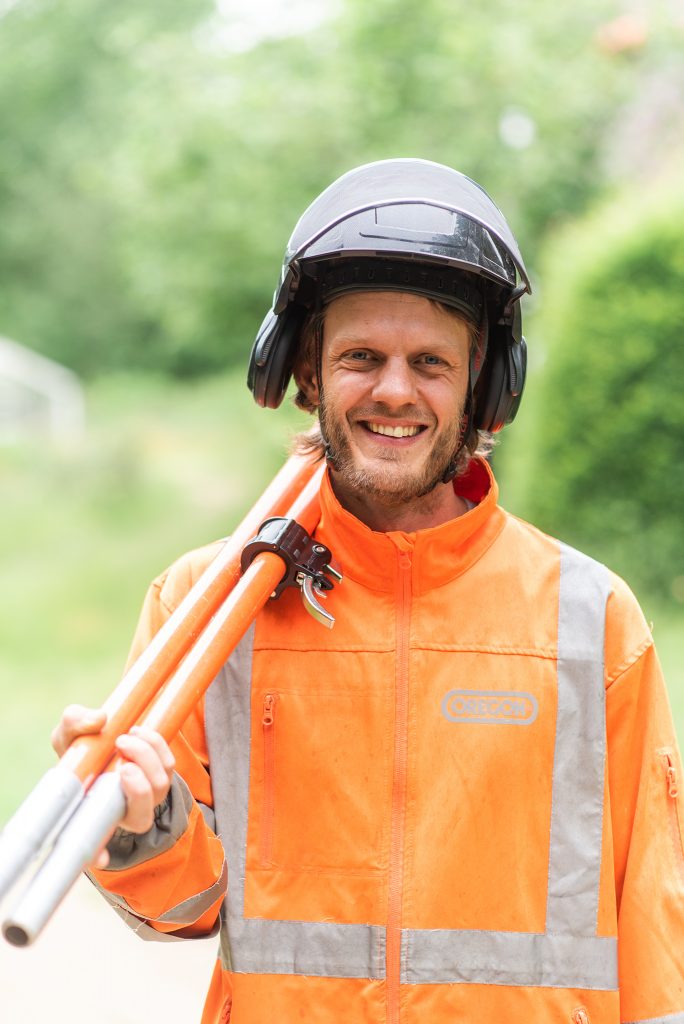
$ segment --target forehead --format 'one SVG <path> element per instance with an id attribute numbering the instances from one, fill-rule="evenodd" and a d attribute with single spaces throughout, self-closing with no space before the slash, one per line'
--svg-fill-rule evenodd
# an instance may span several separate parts
<path id="1" fill-rule="evenodd" d="M 331 345 L 348 342 L 385 342 L 390 340 L 395 344 L 423 344 L 427 342 L 461 346 L 468 343 L 469 334 L 466 322 L 457 312 L 423 296 L 413 293 L 394 291 L 365 291 L 346 294 L 333 300 L 326 309 L 324 328 L 325 340 Z"/>

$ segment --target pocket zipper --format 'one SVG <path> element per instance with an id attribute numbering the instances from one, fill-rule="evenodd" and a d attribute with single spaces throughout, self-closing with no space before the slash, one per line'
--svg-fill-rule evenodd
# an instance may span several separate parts
<path id="1" fill-rule="evenodd" d="M 661 753 L 665 770 L 665 777 L 667 786 L 668 806 L 670 829 L 677 862 L 683 878 L 684 878 L 684 848 L 682 844 L 682 836 L 678 805 L 679 785 L 678 771 L 672 751 L 664 750 Z"/>
<path id="2" fill-rule="evenodd" d="M 262 821 L 260 851 L 261 866 L 270 866 L 272 862 L 273 846 L 274 814 L 275 736 L 275 713 L 276 699 L 275 695 L 268 693 L 264 698 L 262 720 L 263 744 L 263 790 Z"/>

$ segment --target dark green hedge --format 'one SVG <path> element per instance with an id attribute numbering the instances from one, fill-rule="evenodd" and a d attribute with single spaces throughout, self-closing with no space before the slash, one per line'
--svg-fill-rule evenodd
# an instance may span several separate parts
<path id="1" fill-rule="evenodd" d="M 623 197 L 560 240 L 548 259 L 543 295 L 543 310 L 534 329 L 547 355 L 535 403 L 532 471 L 525 512 L 541 527 L 604 560 L 634 584 L 656 595 L 684 600 L 684 189 L 678 185 L 648 191 Z"/>

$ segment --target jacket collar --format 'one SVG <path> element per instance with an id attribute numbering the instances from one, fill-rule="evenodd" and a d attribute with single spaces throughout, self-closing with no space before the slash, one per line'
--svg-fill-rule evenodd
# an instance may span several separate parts
<path id="1" fill-rule="evenodd" d="M 473 459 L 466 474 L 453 482 L 457 494 L 475 503 L 475 507 L 466 513 L 439 526 L 410 533 L 395 531 L 385 533 L 373 531 L 341 506 L 334 494 L 328 474 L 324 476 L 320 492 L 321 519 L 315 536 L 329 547 L 343 574 L 373 590 L 394 591 L 397 581 L 400 552 L 410 552 L 412 564 L 412 588 L 414 593 L 424 592 L 447 583 L 463 573 L 480 558 L 502 530 L 505 519 L 504 511 L 497 505 L 498 487 L 487 463 L 480 459 Z"/>

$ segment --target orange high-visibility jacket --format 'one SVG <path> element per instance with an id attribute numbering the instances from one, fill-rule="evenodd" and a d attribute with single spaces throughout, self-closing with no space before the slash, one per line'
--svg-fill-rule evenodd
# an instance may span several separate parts
<path id="1" fill-rule="evenodd" d="M 373 532 L 340 507 L 325 479 L 318 537 L 331 548 L 345 576 L 327 600 L 337 624 L 328 632 L 307 615 L 295 590 L 268 604 L 216 680 L 175 746 L 179 776 L 153 830 L 140 838 L 120 833 L 111 845 L 112 862 L 96 879 L 136 929 L 192 935 L 210 931 L 222 905 L 220 954 L 204 1013 L 203 1022 L 342 1024 L 494 1024 L 550 1021 L 569 1024 L 684 1023 L 684 780 L 669 708 L 649 628 L 626 585 L 602 566 L 507 514 L 497 504 L 497 487 L 485 463 L 475 462 L 456 488 L 477 505 L 460 519 L 414 534 Z M 139 650 L 176 606 L 215 552 L 215 547 L 185 557 L 151 587 L 134 649 Z"/>

